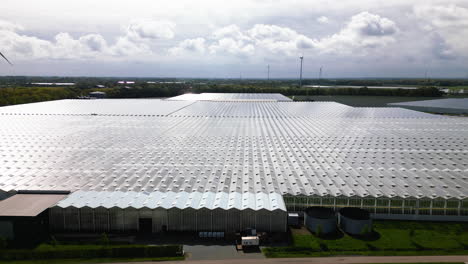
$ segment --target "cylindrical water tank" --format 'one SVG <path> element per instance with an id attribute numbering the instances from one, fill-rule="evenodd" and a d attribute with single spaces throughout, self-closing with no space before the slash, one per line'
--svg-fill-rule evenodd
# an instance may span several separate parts
<path id="1" fill-rule="evenodd" d="M 324 234 L 328 234 L 336 232 L 337 227 L 335 211 L 333 209 L 324 207 L 320 207 L 310 207 L 306 209 L 304 214 L 305 220 L 305 225 L 311 232 Z"/>
<path id="2" fill-rule="evenodd" d="M 341 229 L 345 232 L 349 234 L 356 235 L 364 235 L 370 233 L 372 230 L 372 220 L 370 216 L 370 213 L 366 210 L 355 207 L 346 207 L 339 210 L 339 221 Z"/>

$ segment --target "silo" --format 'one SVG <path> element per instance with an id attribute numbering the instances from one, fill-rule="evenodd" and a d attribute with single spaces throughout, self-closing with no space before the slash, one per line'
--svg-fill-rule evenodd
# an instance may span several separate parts
<path id="1" fill-rule="evenodd" d="M 337 227 L 335 211 L 333 209 L 324 207 L 320 207 L 310 207 L 305 210 L 305 225 L 311 232 L 324 234 L 328 234 L 336 232 Z"/>
<path id="2" fill-rule="evenodd" d="M 341 229 L 345 232 L 352 235 L 364 235 L 372 231 L 372 220 L 368 211 L 355 207 L 348 207 L 342 208 L 339 212 L 339 220 Z"/>

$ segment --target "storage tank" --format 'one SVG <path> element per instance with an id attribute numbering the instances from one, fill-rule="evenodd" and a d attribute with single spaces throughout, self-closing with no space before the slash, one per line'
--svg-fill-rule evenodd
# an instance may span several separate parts
<path id="1" fill-rule="evenodd" d="M 339 221 L 341 229 L 345 232 L 349 234 L 356 235 L 364 235 L 372 232 L 372 220 L 370 216 L 370 213 L 366 210 L 355 207 L 348 207 L 342 208 L 339 212 Z"/>
<path id="2" fill-rule="evenodd" d="M 310 207 L 306 209 L 304 214 L 305 222 L 306 227 L 312 232 L 316 233 L 319 232 L 323 234 L 328 234 L 336 232 L 337 228 L 337 225 L 335 212 L 332 208 L 320 207 Z"/>

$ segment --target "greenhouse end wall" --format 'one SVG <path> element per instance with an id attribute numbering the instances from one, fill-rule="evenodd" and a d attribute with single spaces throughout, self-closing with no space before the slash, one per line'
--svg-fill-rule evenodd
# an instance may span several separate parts
<path id="1" fill-rule="evenodd" d="M 450 221 L 455 220 L 468 221 L 468 200 L 446 199 L 431 199 L 425 198 L 421 199 L 411 198 L 407 199 L 399 198 L 375 198 L 345 197 L 329 197 L 307 196 L 283 196 L 288 211 L 302 211 L 311 206 L 320 206 L 329 207 L 338 210 L 344 207 L 358 207 L 367 210 L 375 216 L 382 216 L 381 218 L 400 220 L 445 220 Z"/>
<path id="2" fill-rule="evenodd" d="M 267 210 L 259 210 L 257 211 L 249 209 L 243 210 L 232 209 L 228 210 L 218 209 L 211 210 L 204 208 L 196 210 L 192 208 L 182 209 L 175 208 L 167 209 L 149 209 L 145 208 L 141 209 L 137 209 L 129 208 L 125 209 L 117 208 L 91 208 L 87 207 L 79 208 L 66 208 L 54 207 L 49 209 L 49 223 L 51 231 L 60 232 L 136 232 L 140 230 L 139 223 L 140 219 L 152 219 L 152 233 L 164 231 L 207 231 L 236 232 L 250 228 L 254 228 L 259 231 L 270 232 L 286 232 L 287 224 L 287 212 L 280 210 L 269 211 Z"/>

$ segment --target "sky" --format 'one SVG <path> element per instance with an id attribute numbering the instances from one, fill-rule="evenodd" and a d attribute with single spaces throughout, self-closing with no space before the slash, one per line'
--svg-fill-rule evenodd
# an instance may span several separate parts
<path id="1" fill-rule="evenodd" d="M 237 0 L 226 1 L 159 0 L 2 0 L 0 16 L 0 51 L 12 61 L 14 66 L 10 66 L 4 61 L 0 61 L 0 75 L 89 76 L 180 77 L 213 78 L 266 78 L 269 64 L 271 78 L 296 78 L 299 74 L 299 57 L 304 56 L 304 78 L 317 78 L 321 66 L 324 78 L 427 77 L 468 78 L 468 0 L 439 1 L 423 0 Z"/>

